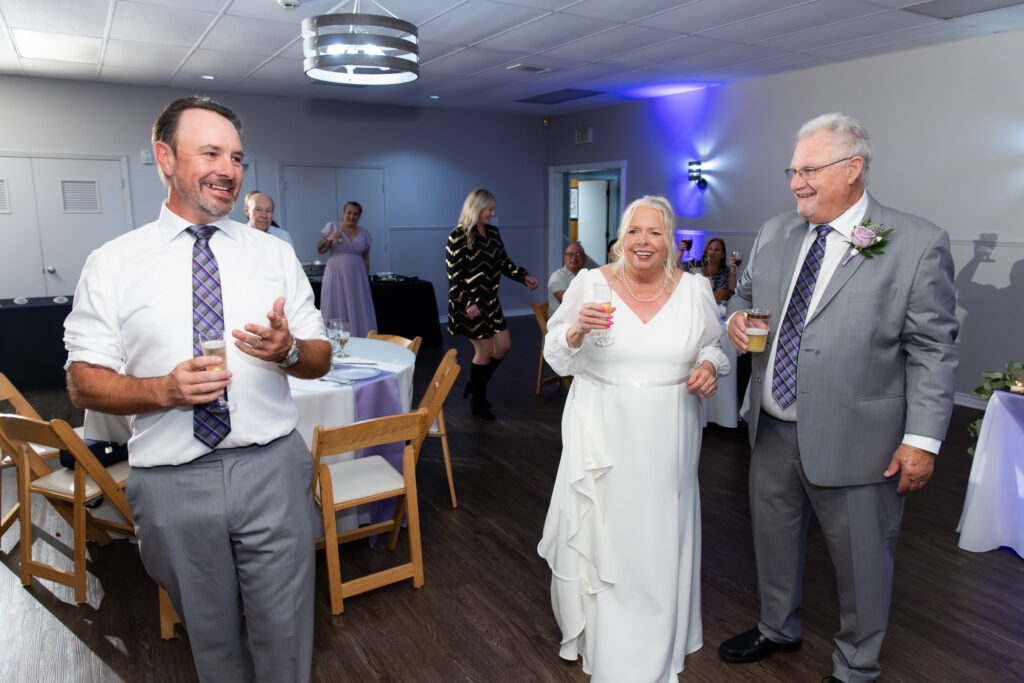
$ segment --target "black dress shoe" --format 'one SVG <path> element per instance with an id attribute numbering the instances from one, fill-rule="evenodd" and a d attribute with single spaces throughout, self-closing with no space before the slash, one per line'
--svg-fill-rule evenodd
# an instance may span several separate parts
<path id="1" fill-rule="evenodd" d="M 796 641 L 789 643 L 777 643 L 768 639 L 755 627 L 749 631 L 724 641 L 719 647 L 718 652 L 720 657 L 727 662 L 736 663 L 748 663 L 758 661 L 778 652 L 794 652 L 800 650 L 803 641 Z"/>

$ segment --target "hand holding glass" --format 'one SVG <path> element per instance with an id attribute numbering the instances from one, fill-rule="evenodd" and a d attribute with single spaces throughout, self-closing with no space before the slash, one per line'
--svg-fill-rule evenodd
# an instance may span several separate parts
<path id="1" fill-rule="evenodd" d="M 612 290 L 610 284 L 605 281 L 593 283 L 593 302 L 598 304 L 605 313 L 610 313 L 612 306 Z M 600 347 L 604 347 L 612 345 L 614 341 L 609 335 L 607 330 L 603 330 L 597 336 L 595 344 Z"/>
<path id="2" fill-rule="evenodd" d="M 200 350 L 203 356 L 214 356 L 222 359 L 220 363 L 204 368 L 209 371 L 227 371 L 227 347 L 223 336 L 223 332 L 212 328 L 208 328 L 199 331 Z M 234 406 L 226 400 L 226 388 L 224 393 L 209 404 L 209 409 L 221 412 L 231 411 Z"/>
<path id="3" fill-rule="evenodd" d="M 770 330 L 748 325 L 745 330 L 746 335 L 748 336 L 747 351 L 756 353 L 764 351 L 768 334 Z M 744 314 L 747 319 L 756 319 L 768 325 L 771 317 L 771 312 L 763 309 L 752 308 L 744 310 Z"/>

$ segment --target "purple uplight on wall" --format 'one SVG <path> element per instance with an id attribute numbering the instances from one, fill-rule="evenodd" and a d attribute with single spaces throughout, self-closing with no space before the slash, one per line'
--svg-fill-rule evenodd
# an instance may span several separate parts
<path id="1" fill-rule="evenodd" d="M 705 88 L 710 84 L 705 83 L 663 83 L 642 86 L 628 90 L 623 93 L 625 96 L 637 99 L 651 99 L 688 92 Z"/>

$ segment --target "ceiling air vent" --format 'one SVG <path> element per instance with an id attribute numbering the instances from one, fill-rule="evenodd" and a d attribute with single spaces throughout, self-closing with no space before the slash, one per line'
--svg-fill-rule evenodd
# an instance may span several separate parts
<path id="1" fill-rule="evenodd" d="M 568 88 L 518 100 L 519 102 L 545 104 L 555 104 L 593 96 L 603 94 L 603 91 L 598 91 L 570 88 Z"/>
<path id="2" fill-rule="evenodd" d="M 8 214 L 12 213 L 8 187 L 8 183 L 6 178 L 0 178 L 0 213 Z"/>
<path id="3" fill-rule="evenodd" d="M 61 193 L 64 213 L 101 213 L 99 190 L 98 182 L 94 180 L 61 180 Z"/>
<path id="4" fill-rule="evenodd" d="M 546 73 L 551 71 L 551 69 L 546 67 L 525 65 L 523 64 L 517 64 L 506 67 L 508 70 L 512 70 L 533 73 Z"/>
<path id="5" fill-rule="evenodd" d="M 1021 0 L 930 0 L 932 1 L 901 8 L 906 11 L 945 20 L 955 19 L 1022 4 Z"/>

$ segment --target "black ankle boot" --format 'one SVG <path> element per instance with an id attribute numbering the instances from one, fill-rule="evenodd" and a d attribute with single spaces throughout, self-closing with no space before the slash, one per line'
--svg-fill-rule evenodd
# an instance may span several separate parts
<path id="1" fill-rule="evenodd" d="M 471 364 L 469 393 L 471 393 L 471 411 L 473 415 L 489 421 L 494 421 L 496 418 L 490 410 L 486 397 L 486 387 L 489 376 L 489 366 L 485 365 L 481 365 Z"/>

